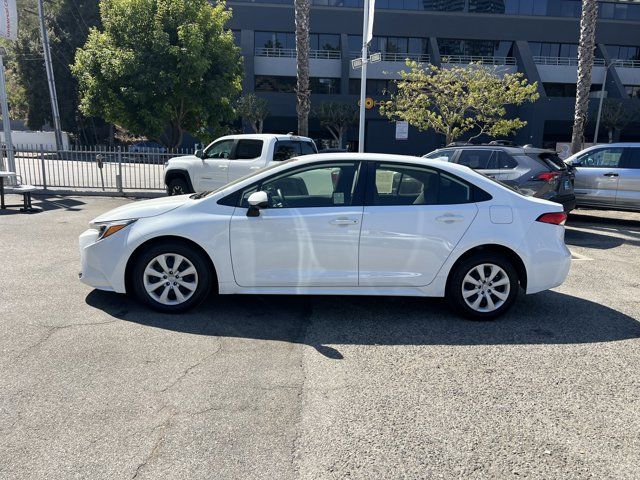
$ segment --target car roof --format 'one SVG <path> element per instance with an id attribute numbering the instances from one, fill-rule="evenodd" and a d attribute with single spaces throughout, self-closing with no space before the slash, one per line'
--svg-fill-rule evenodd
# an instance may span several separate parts
<path id="1" fill-rule="evenodd" d="M 221 137 L 215 140 L 236 139 L 244 139 L 267 140 L 273 139 L 280 140 L 290 140 L 313 141 L 308 137 L 300 136 L 289 134 L 281 134 L 264 133 L 260 134 L 240 134 L 228 135 Z"/>
<path id="2" fill-rule="evenodd" d="M 537 153 L 550 152 L 557 153 L 551 149 L 546 149 L 534 147 L 515 146 L 495 145 L 490 145 L 485 144 L 481 145 L 462 145 L 447 147 L 443 147 L 433 151 L 450 150 L 460 150 L 471 149 L 476 150 L 481 149 L 500 150 L 515 154 L 524 153 Z"/>

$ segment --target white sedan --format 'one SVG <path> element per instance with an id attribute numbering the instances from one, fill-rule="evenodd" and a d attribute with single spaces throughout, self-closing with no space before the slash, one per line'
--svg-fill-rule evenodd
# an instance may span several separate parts
<path id="1" fill-rule="evenodd" d="M 82 265 L 81 280 L 94 288 L 122 293 L 135 293 L 142 302 L 159 311 L 182 312 L 202 302 L 210 293 L 242 294 L 372 295 L 445 297 L 457 311 L 471 318 L 490 319 L 506 311 L 514 302 L 521 287 L 528 294 L 558 286 L 566 279 L 570 266 L 570 253 L 564 243 L 565 214 L 560 204 L 524 196 L 464 166 L 414 157 L 370 154 L 315 154 L 276 164 L 248 177 L 244 177 L 213 192 L 154 199 L 119 207 L 94 219 L 79 239 Z"/>

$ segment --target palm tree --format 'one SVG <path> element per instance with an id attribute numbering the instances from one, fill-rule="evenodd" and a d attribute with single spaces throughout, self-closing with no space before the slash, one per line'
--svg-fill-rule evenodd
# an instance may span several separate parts
<path id="1" fill-rule="evenodd" d="M 309 69 L 309 56 L 310 44 L 309 40 L 310 20 L 310 0 L 295 0 L 294 6 L 295 12 L 296 58 L 297 74 L 296 99 L 296 107 L 298 119 L 298 134 L 304 136 L 308 136 L 308 123 L 310 108 Z"/>
<path id="2" fill-rule="evenodd" d="M 596 26 L 598 7 L 597 0 L 582 0 L 582 10 L 580 24 L 580 35 L 578 53 L 577 89 L 571 147 L 572 153 L 577 153 L 582 147 L 584 134 L 584 129 L 588 108 L 591 85 L 591 75 L 594 59 Z"/>

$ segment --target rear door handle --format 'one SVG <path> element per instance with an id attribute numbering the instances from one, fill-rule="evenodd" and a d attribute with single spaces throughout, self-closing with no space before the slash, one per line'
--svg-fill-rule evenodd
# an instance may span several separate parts
<path id="1" fill-rule="evenodd" d="M 460 222 L 464 220 L 464 217 L 460 215 L 446 214 L 436 218 L 437 221 L 445 223 L 449 223 Z"/>
<path id="2" fill-rule="evenodd" d="M 617 173 L 609 172 L 611 173 L 605 173 L 604 176 L 607 177 L 617 177 L 620 175 Z"/>
<path id="3" fill-rule="evenodd" d="M 332 221 L 331 219 L 330 224 L 335 225 L 355 225 L 359 223 L 360 222 L 356 219 L 342 218 L 338 218 L 333 220 Z"/>

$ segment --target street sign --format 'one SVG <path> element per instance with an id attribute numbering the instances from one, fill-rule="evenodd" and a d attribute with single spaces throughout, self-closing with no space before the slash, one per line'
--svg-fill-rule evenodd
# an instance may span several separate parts
<path id="1" fill-rule="evenodd" d="M 17 37 L 17 26 L 18 20 L 16 4 L 16 0 L 4 0 L 0 8 L 0 37 L 15 41 Z"/>
<path id="2" fill-rule="evenodd" d="M 357 69 L 362 67 L 363 63 L 362 58 L 359 57 L 359 58 L 352 59 L 351 62 L 352 69 Z"/>
<path id="3" fill-rule="evenodd" d="M 407 140 L 408 138 L 408 122 L 406 121 L 396 121 L 396 127 L 395 136 L 396 140 Z"/>
<path id="4" fill-rule="evenodd" d="M 378 52 L 370 55 L 369 60 L 372 63 L 380 62 L 382 58 L 380 52 Z"/>

